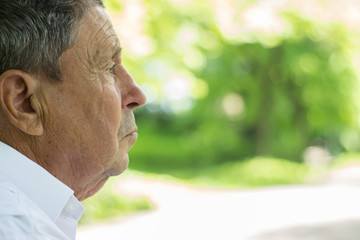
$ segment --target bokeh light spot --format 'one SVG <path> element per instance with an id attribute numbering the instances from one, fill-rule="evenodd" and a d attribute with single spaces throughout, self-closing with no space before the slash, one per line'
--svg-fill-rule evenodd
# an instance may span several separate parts
<path id="1" fill-rule="evenodd" d="M 240 115 L 244 112 L 245 108 L 245 106 L 243 98 L 238 94 L 234 93 L 230 93 L 224 98 L 222 102 L 222 106 L 226 114 L 230 117 L 236 117 Z"/>

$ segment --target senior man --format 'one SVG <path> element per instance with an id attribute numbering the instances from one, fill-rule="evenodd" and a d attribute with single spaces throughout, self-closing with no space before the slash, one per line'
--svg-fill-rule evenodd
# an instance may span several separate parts
<path id="1" fill-rule="evenodd" d="M 137 129 L 132 110 L 144 104 L 147 99 L 122 64 L 120 43 L 100 0 L 0 0 L 0 169 L 0 239 L 74 239 L 78 221 L 84 209 L 80 202 L 96 193 L 104 184 L 109 177 L 122 173 L 128 166 L 128 152 L 137 138 Z"/>

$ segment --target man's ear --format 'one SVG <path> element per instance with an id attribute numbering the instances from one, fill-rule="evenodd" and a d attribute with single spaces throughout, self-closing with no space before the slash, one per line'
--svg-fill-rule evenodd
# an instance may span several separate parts
<path id="1" fill-rule="evenodd" d="M 18 70 L 9 70 L 0 75 L 0 106 L 10 122 L 24 133 L 35 136 L 39 136 L 43 134 L 43 125 L 41 115 L 41 110 L 36 93 L 37 87 L 39 85 L 39 81 L 29 74 Z"/>

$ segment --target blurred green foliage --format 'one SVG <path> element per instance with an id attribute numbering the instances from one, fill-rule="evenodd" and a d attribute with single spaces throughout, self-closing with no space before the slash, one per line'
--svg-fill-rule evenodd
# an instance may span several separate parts
<path id="1" fill-rule="evenodd" d="M 221 18 L 214 0 L 105 0 L 107 7 L 112 13 L 115 28 L 121 28 L 120 40 L 124 46 L 123 57 L 124 65 L 147 94 L 149 104 L 135 111 L 139 132 L 139 139 L 130 153 L 130 168 L 148 172 L 144 174 L 130 169 L 125 173 L 137 176 L 204 186 L 232 188 L 243 188 L 285 184 L 303 184 L 315 170 L 301 163 L 304 151 L 312 145 L 329 150 L 333 156 L 338 155 L 333 166 L 338 167 L 360 159 L 358 153 L 350 154 L 345 152 L 359 150 L 360 143 L 359 126 L 359 96 L 358 77 L 353 64 L 353 53 L 356 49 L 354 42 L 355 33 L 349 31 L 345 25 L 334 22 L 324 23 L 284 9 L 279 16 L 285 23 L 284 31 L 243 30 L 237 35 L 232 35 L 232 30 L 242 24 L 240 17 L 249 8 L 257 4 L 256 0 L 241 1 L 223 0 L 234 5 L 229 9 L 224 9 Z M 151 203 L 144 199 L 129 199 L 118 194 L 113 190 L 115 178 L 100 191 L 103 191 L 83 203 L 87 208 L 81 224 L 152 208 Z M 235 23 L 225 31 L 221 28 L 222 22 L 232 17 Z"/>
<path id="2" fill-rule="evenodd" d="M 201 169 L 181 170 L 174 169 L 172 170 L 167 170 L 166 174 L 173 176 L 176 180 L 186 184 L 209 187 L 230 188 L 251 188 L 268 186 L 294 184 L 302 184 L 306 182 L 308 177 L 312 170 L 303 164 L 289 161 L 284 159 L 258 157 L 238 162 L 230 162 L 215 166 L 206 167 Z"/>
<path id="3" fill-rule="evenodd" d="M 140 135 L 137 143 L 131 152 L 131 167 L 148 170 L 182 168 L 202 168 L 209 165 L 241 160 L 259 156 L 267 156 L 295 161 L 302 161 L 302 153 L 310 146 L 323 147 L 335 155 L 345 151 L 357 151 L 359 147 L 358 79 L 352 63 L 352 35 L 344 25 L 335 23 L 322 23 L 285 10 L 280 17 L 286 22 L 286 29 L 279 33 L 265 33 L 257 31 L 242 32 L 240 37 L 228 37 L 221 31 L 212 1 L 203 0 L 189 1 L 154 0 L 144 0 L 140 2 L 145 15 L 138 24 L 143 26 L 141 36 L 147 38 L 151 46 L 149 51 L 141 56 L 129 52 L 124 54 L 124 64 L 148 95 L 149 101 L 145 107 L 135 111 Z M 257 1 L 244 1 L 237 5 L 239 15 Z M 113 8 L 124 10 L 131 1 L 123 1 L 120 7 Z M 116 5 L 117 0 L 107 0 L 109 8 Z"/>
<path id="4" fill-rule="evenodd" d="M 351 152 L 353 153 L 343 153 L 339 155 L 339 156 L 335 158 L 333 163 L 331 166 L 331 168 L 337 168 L 348 167 L 353 165 L 355 166 L 359 166 L 360 162 L 360 153 L 355 153 Z"/>

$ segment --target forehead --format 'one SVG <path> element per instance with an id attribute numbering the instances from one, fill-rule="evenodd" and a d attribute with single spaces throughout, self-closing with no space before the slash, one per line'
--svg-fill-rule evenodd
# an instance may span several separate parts
<path id="1" fill-rule="evenodd" d="M 90 10 L 81 21 L 78 27 L 78 39 L 74 46 L 77 50 L 82 52 L 89 58 L 97 60 L 107 58 L 120 48 L 120 43 L 111 23 L 111 21 L 108 16 L 100 6 L 93 6 Z"/>

